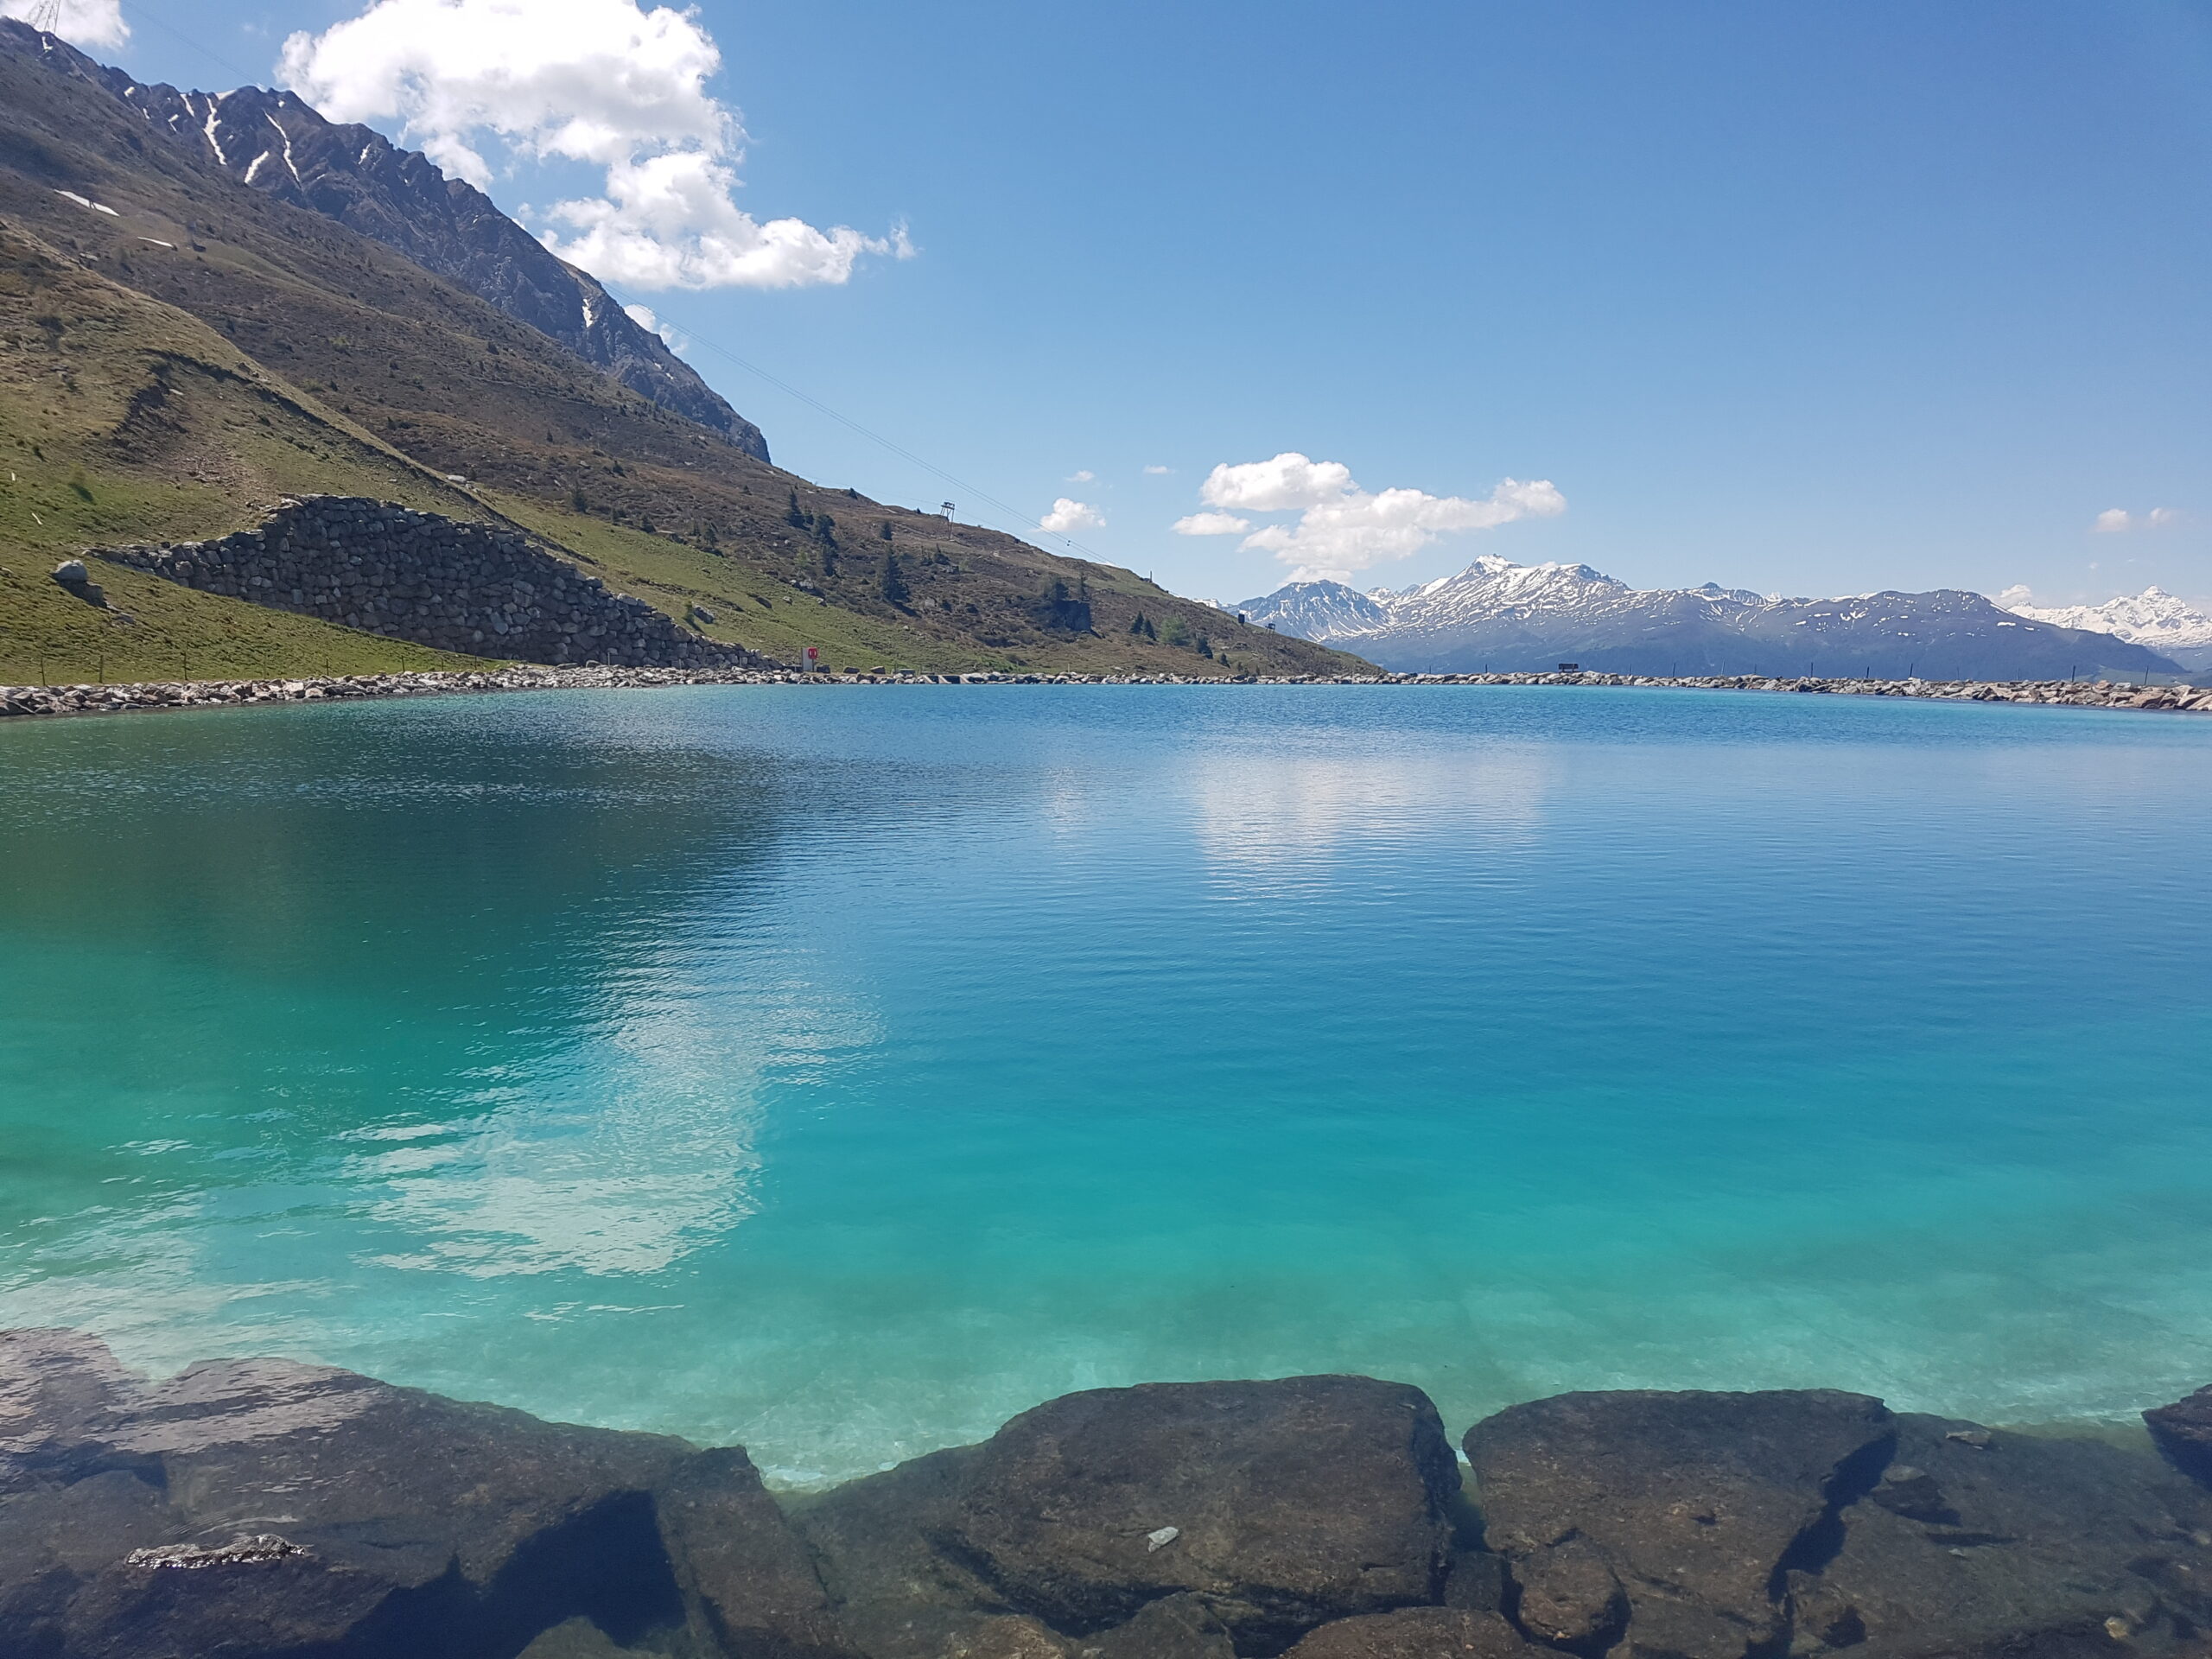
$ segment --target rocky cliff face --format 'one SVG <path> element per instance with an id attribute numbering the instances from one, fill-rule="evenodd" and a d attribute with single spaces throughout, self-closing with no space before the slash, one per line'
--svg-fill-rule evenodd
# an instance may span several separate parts
<path id="1" fill-rule="evenodd" d="M 448 177 L 423 154 L 399 149 L 365 125 L 332 124 L 292 93 L 248 86 L 227 93 L 185 92 L 166 85 L 143 85 L 56 41 L 43 51 L 48 67 L 92 81 L 138 111 L 149 124 L 247 185 L 328 218 L 388 246 L 541 332 L 633 391 L 721 435 L 757 460 L 769 460 L 765 437 L 652 333 L 631 318 L 590 275 L 558 259 L 472 185 Z"/>

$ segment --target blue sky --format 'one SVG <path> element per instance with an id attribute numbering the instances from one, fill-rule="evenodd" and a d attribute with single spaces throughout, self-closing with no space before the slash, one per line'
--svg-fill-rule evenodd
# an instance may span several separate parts
<path id="1" fill-rule="evenodd" d="M 1076 541 L 1185 592 L 1233 600 L 1267 590 L 1338 543 L 1244 547 L 1242 535 L 1180 536 L 1212 469 L 1293 453 L 1343 467 L 1363 494 L 1395 487 L 1447 499 L 1420 523 L 1478 523 L 1503 480 L 1552 484 L 1565 509 L 1359 546 L 1361 586 L 1426 581 L 1478 555 L 1586 561 L 1640 586 L 1719 582 L 1797 594 L 2026 582 L 2042 601 L 2097 600 L 2150 584 L 2212 596 L 2212 7 L 2202 3 L 1440 3 L 742 4 L 702 0 L 685 26 L 721 54 L 709 91 L 744 127 L 714 149 L 744 213 L 869 238 L 839 283 L 617 289 L 680 328 L 699 371 L 766 430 L 779 462 L 823 481 L 1028 531 L 1062 498 L 1093 510 Z M 345 22 L 372 3 L 123 3 L 130 39 L 94 50 L 146 78 L 202 86 L 273 77 L 284 38 Z M 602 191 L 604 156 L 535 161 L 487 137 L 488 188 L 511 212 Z M 720 346 L 963 480 L 957 487 L 752 375 Z M 542 0 L 537 34 L 567 41 L 570 13 L 632 0 Z M 1303 497 L 1241 519 L 1289 526 Z M 334 50 L 322 65 L 335 88 L 359 63 Z"/>

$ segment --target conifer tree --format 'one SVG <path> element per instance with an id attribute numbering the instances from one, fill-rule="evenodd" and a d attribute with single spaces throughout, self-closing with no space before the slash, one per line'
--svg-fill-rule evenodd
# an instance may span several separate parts
<path id="1" fill-rule="evenodd" d="M 894 552 L 886 549 L 879 581 L 879 594 L 884 601 L 894 606 L 904 606 L 909 598 L 909 593 Z"/>

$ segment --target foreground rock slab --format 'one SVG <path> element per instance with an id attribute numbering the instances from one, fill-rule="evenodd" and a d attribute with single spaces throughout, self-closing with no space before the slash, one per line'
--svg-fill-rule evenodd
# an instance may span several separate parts
<path id="1" fill-rule="evenodd" d="M 1505 1556 L 1517 1588 L 1520 1625 L 1541 1640 L 1604 1652 L 1632 1630 L 1638 1646 L 1699 1659 L 1734 1659 L 1787 1633 L 1789 1613 L 1774 1590 L 1783 1564 L 1807 1548 L 1817 1525 L 1872 1484 L 1888 1459 L 1896 1428 L 1880 1402 L 1861 1395 L 1810 1392 L 1572 1394 L 1510 1408 L 1474 1427 L 1465 1439 L 1490 1546 Z"/>
<path id="2" fill-rule="evenodd" d="M 798 1516 L 848 1620 L 871 1652 L 888 1656 L 946 1652 L 974 1617 L 995 1611 L 1026 1616 L 1073 1637 L 1108 1633 L 1168 1597 L 1192 1597 L 1246 1651 L 1276 1651 L 1327 1620 L 1440 1599 L 1459 1473 L 1434 1408 L 1418 1389 L 1361 1378 L 1322 1376 L 1273 1382 L 1147 1385 L 1067 1395 L 1015 1418 L 984 1445 L 933 1455 L 838 1490 Z"/>
<path id="3" fill-rule="evenodd" d="M 544 1630 L 581 1618 L 618 1643 L 658 1630 L 690 1630 L 701 1652 L 834 1657 L 848 1652 L 808 1560 L 741 1450 L 702 1452 L 675 1439 L 550 1424 L 512 1410 L 465 1404 L 329 1369 L 266 1360 L 207 1363 L 159 1383 L 126 1372 L 97 1341 L 63 1332 L 0 1334 L 0 1654 L 150 1659 L 313 1655 L 510 1659 Z"/>
<path id="4" fill-rule="evenodd" d="M 993 1436 L 779 1508 L 741 1449 L 556 1424 L 315 1366 L 266 1359 L 205 1363 L 162 1382 L 131 1374 L 94 1339 L 62 1331 L 0 1332 L 0 1659 L 2206 1659 L 2212 1655 L 2212 1474 L 2201 1462 L 2212 1389 L 2146 1414 L 2159 1436 L 2035 1434 L 1891 1410 L 1868 1395 L 1827 1391 L 1571 1394 L 1508 1408 L 1468 1431 L 1471 1508 L 1433 1405 L 1415 1389 L 1353 1376 L 1146 1386 L 1073 1394 L 1023 1414 Z"/>

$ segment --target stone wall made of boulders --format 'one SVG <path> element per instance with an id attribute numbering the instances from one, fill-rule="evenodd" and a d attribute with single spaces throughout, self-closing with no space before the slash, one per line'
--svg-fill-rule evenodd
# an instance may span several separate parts
<path id="1" fill-rule="evenodd" d="M 511 527 L 461 521 L 365 498 L 318 496 L 283 502 L 260 527 L 204 542 L 95 550 L 99 556 L 193 588 L 454 652 L 538 663 L 710 668 L 747 665 L 761 660 L 744 649 L 706 639 L 640 600 L 614 591 Z"/>

